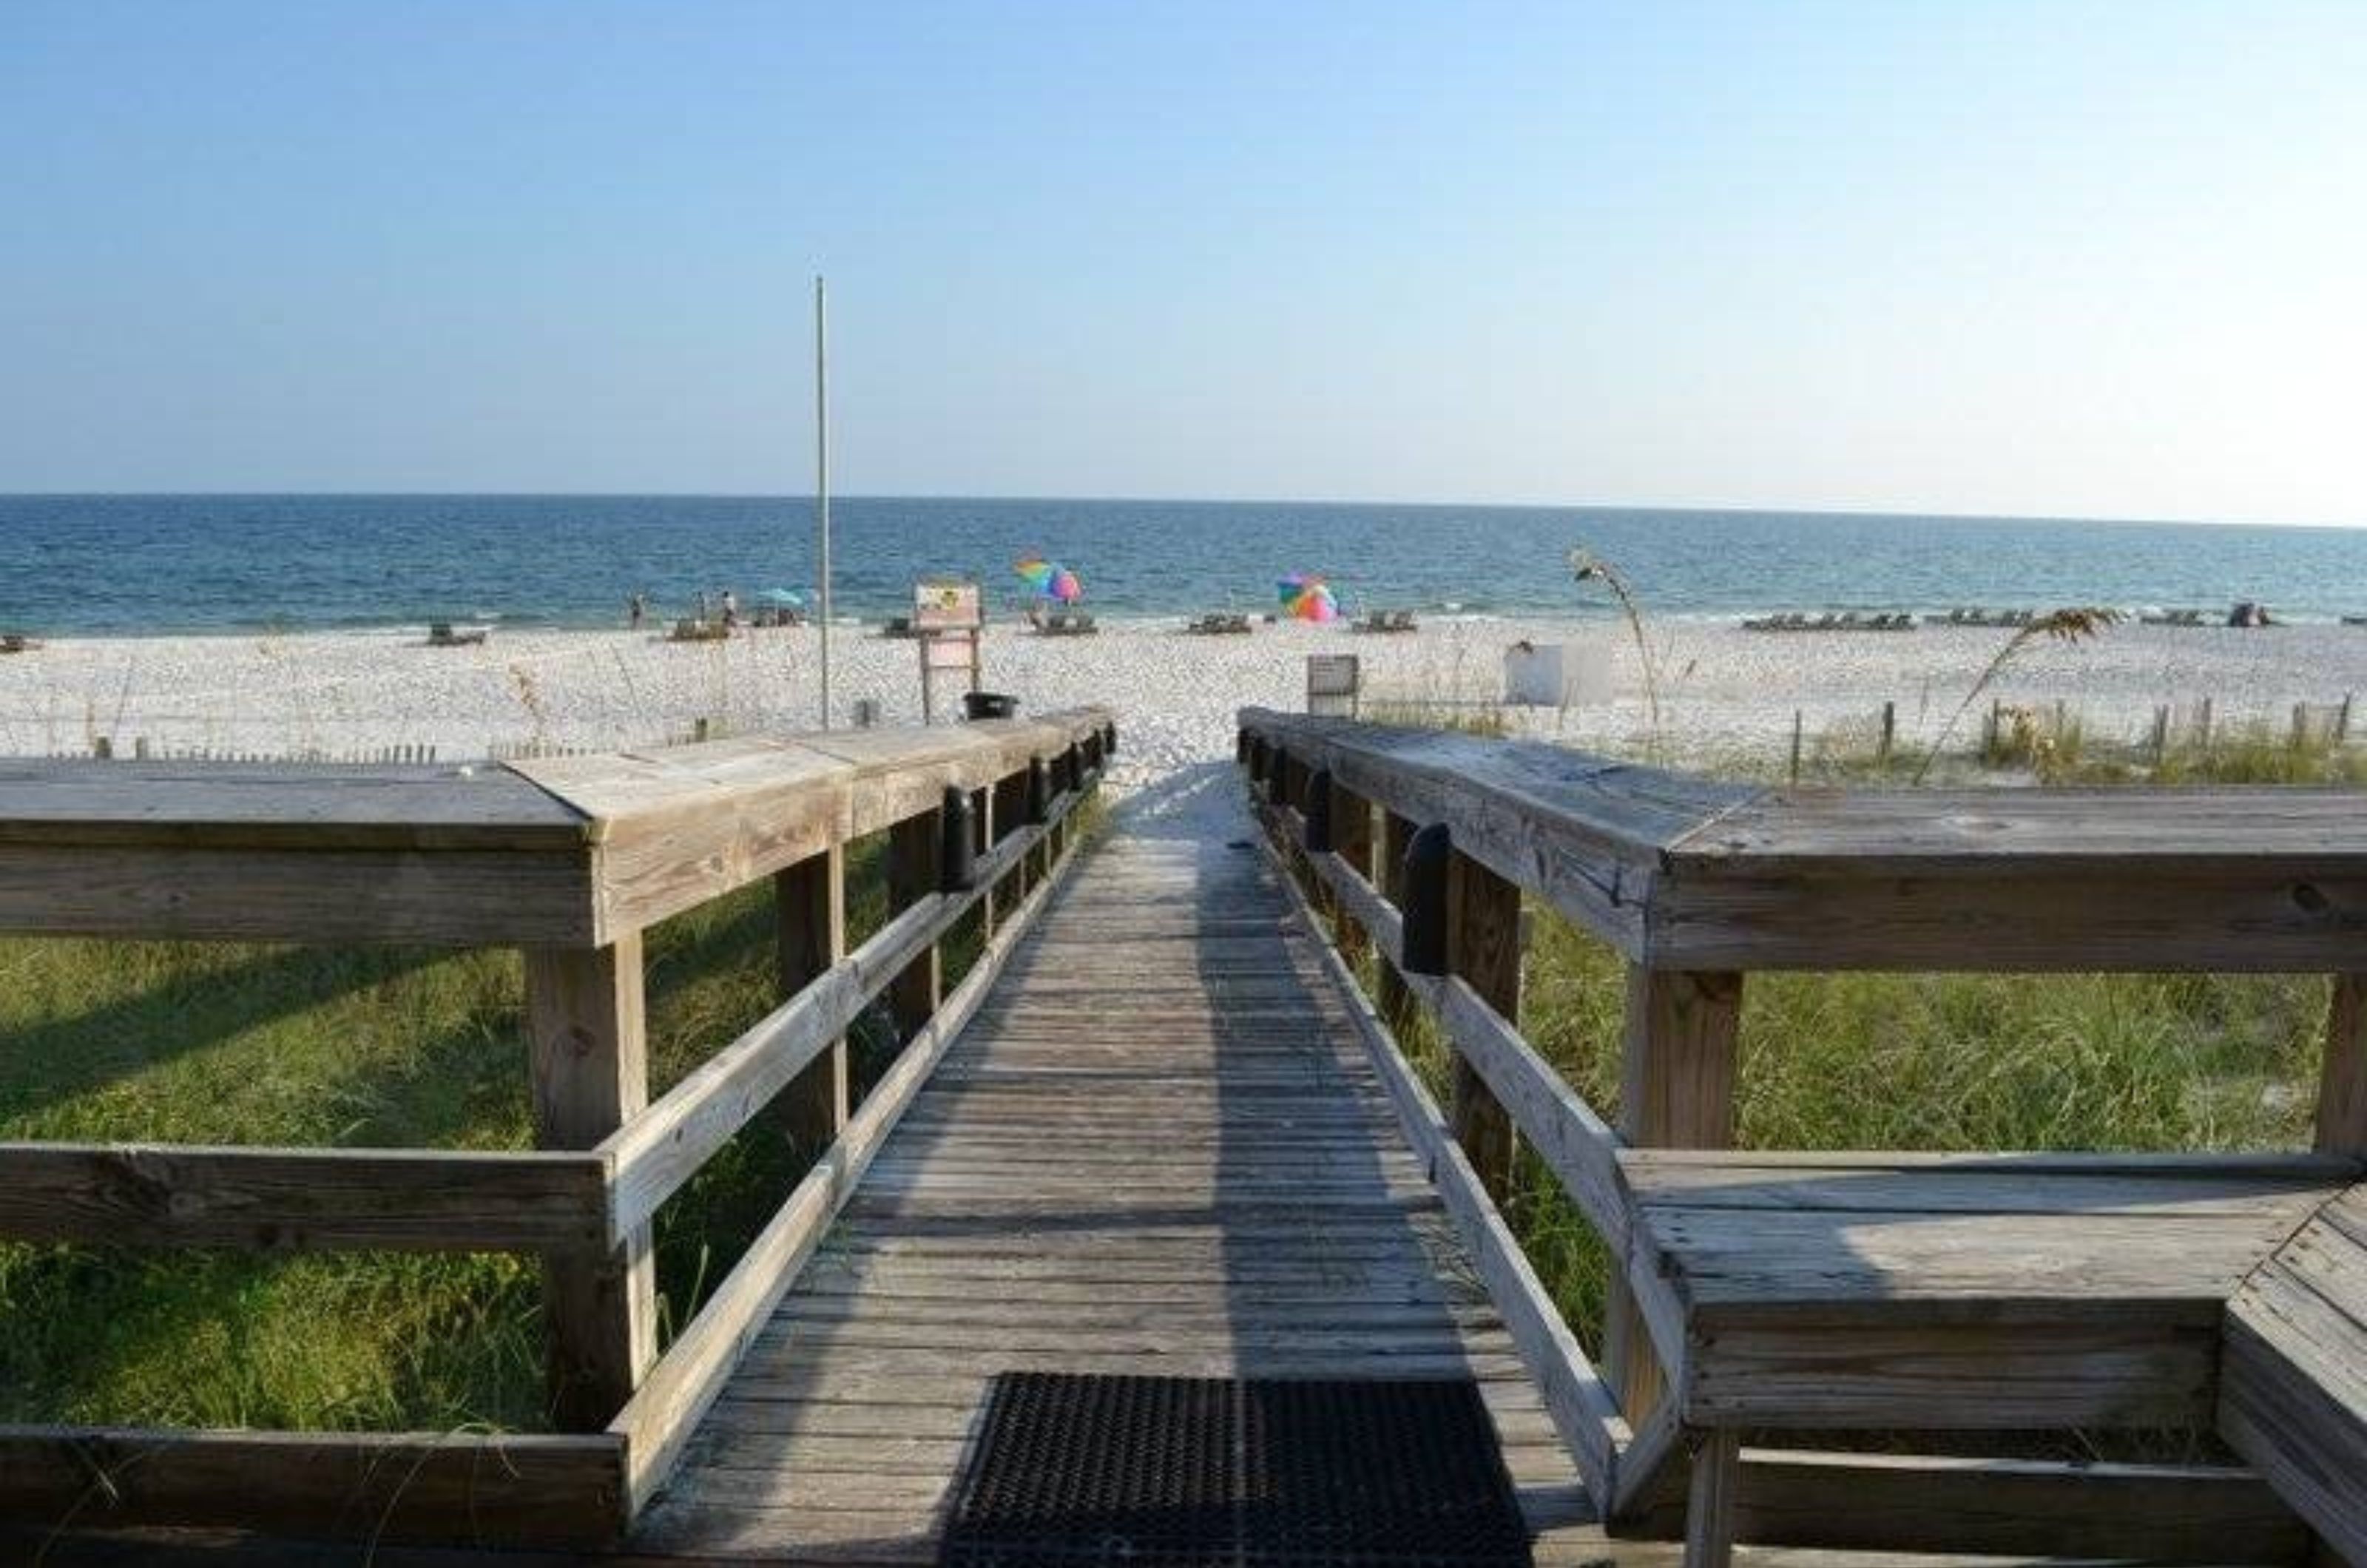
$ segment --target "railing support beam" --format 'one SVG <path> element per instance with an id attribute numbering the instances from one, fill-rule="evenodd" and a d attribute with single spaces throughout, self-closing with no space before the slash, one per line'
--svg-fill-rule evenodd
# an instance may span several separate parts
<path id="1" fill-rule="evenodd" d="M 778 976 L 780 993 L 785 1000 L 845 957 L 844 849 L 836 844 L 775 874 L 778 944 Z M 782 1126 L 800 1151 L 817 1153 L 835 1139 L 845 1123 L 849 1107 L 848 1064 L 846 1041 L 842 1036 L 782 1093 L 779 1102 Z"/>
<path id="2" fill-rule="evenodd" d="M 1521 889 L 1474 860 L 1457 852 L 1450 857 L 1447 880 L 1447 941 L 1450 968 L 1511 1024 L 1519 1026 L 1522 990 Z M 1461 1051 L 1453 1055 L 1450 1116 L 1455 1137 L 1492 1200 L 1501 1207 L 1511 1194 L 1517 1137 L 1509 1113 Z"/>
<path id="3" fill-rule="evenodd" d="M 2334 976 L 2316 1111 L 2315 1146 L 2318 1151 L 2367 1158 L 2367 973 L 2351 972 Z"/>
<path id="4" fill-rule="evenodd" d="M 538 1146 L 548 1149 L 590 1149 L 648 1105 L 642 941 L 637 931 L 602 948 L 526 950 L 526 1006 Z M 611 1255 L 570 1250 L 545 1255 L 545 1303 L 553 1423 L 562 1431 L 599 1431 L 623 1406 L 655 1358 L 655 1276 L 647 1227 L 634 1233 Z"/>
<path id="5" fill-rule="evenodd" d="M 1393 812 L 1383 811 L 1381 839 L 1377 852 L 1377 886 L 1384 897 L 1401 911 L 1406 908 L 1405 863 L 1408 849 L 1416 829 L 1410 820 Z M 1401 1029 L 1410 1013 L 1412 997 L 1394 964 L 1386 962 L 1378 965 L 1379 989 L 1377 998 L 1382 1018 L 1395 1030 Z"/>
<path id="6" fill-rule="evenodd" d="M 1630 964 L 1627 975 L 1620 1130 L 1630 1144 L 1639 1147 L 1726 1148 L 1734 1139 L 1738 1043 L 1743 983 L 1738 973 L 1655 970 Z M 1663 1395 L 1663 1378 L 1632 1296 L 1614 1274 L 1606 1306 L 1605 1371 L 1630 1424 L 1640 1424 Z"/>
<path id="7" fill-rule="evenodd" d="M 942 810 L 933 809 L 898 822 L 889 830 L 887 873 L 889 910 L 891 916 L 908 908 L 922 898 L 941 890 Z M 889 1008 L 900 1041 L 913 1037 L 935 1011 L 942 997 L 941 950 L 934 942 L 891 983 L 888 993 Z"/>
<path id="8" fill-rule="evenodd" d="M 1373 808 L 1367 801 L 1346 787 L 1331 780 L 1328 805 L 1329 829 L 1335 854 L 1369 882 L 1374 876 Z M 1335 942 L 1353 972 L 1371 948 L 1365 928 L 1339 908 L 1335 900 L 1332 914 Z"/>

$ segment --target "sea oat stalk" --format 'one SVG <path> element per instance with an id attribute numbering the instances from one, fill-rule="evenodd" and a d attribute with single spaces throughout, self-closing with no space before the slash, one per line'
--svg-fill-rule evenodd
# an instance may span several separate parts
<path id="1" fill-rule="evenodd" d="M 1610 563 L 1582 547 L 1571 550 L 1568 559 L 1577 582 L 1602 581 L 1621 605 L 1638 655 L 1648 713 L 1648 750 L 1657 758 L 1662 739 L 1657 674 L 1640 606 L 1621 573 Z"/>
<path id="2" fill-rule="evenodd" d="M 2030 646 L 2045 639 L 2073 645 L 2101 637 L 2105 630 L 2125 618 L 2117 609 L 2093 606 L 2073 606 L 2047 612 L 2017 629 L 1985 667 L 1932 743 L 1914 776 L 1914 783 L 1920 785 L 1963 716 L 2010 661 Z"/>

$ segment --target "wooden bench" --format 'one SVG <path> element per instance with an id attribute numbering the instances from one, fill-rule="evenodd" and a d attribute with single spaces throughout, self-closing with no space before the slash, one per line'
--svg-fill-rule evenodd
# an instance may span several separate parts
<path id="1" fill-rule="evenodd" d="M 2219 1432 L 2346 1561 L 2367 1562 L 2367 1186 L 2359 1186 L 2326 1205 L 2248 1278 L 2225 1314 L 2217 1418 Z"/>
<path id="2" fill-rule="evenodd" d="M 2355 1174 L 2350 1162 L 2322 1156 L 1779 1155 L 1628 1150 L 1618 1157 L 1639 1206 L 1636 1245 L 1663 1286 L 1662 1321 L 1682 1317 L 1682 1350 L 1670 1378 L 1686 1424 L 1710 1427 L 1965 1429 L 2211 1427 L 2214 1421 L 2222 1314 L 2247 1278 Z"/>

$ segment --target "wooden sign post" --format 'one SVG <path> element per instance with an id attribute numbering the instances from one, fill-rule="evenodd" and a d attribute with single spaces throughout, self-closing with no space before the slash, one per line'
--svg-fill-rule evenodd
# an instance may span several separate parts
<path id="1" fill-rule="evenodd" d="M 966 690 L 975 693 L 981 688 L 980 633 L 983 620 L 980 587 L 975 581 L 953 579 L 925 579 L 915 584 L 912 626 L 920 652 L 923 723 L 934 722 L 935 683 L 940 674 L 967 679 Z"/>

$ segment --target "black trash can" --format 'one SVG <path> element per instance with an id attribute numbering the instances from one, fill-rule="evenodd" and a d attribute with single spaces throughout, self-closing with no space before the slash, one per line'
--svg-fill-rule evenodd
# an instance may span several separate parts
<path id="1" fill-rule="evenodd" d="M 1019 705 L 1016 697 L 1006 694 L 984 692 L 969 692 L 961 696 L 965 720 L 993 719 L 1008 719 L 1015 716 Z"/>

